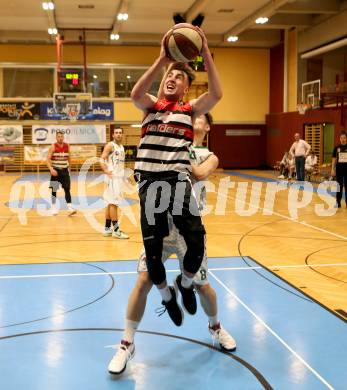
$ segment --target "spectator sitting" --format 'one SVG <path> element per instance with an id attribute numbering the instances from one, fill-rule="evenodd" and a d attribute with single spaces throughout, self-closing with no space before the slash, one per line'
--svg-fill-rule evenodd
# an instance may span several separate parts
<path id="1" fill-rule="evenodd" d="M 288 159 L 289 172 L 288 179 L 292 179 L 296 170 L 295 157 L 293 155 L 289 154 Z"/>
<path id="2" fill-rule="evenodd" d="M 314 152 L 314 151 L 311 150 L 305 161 L 305 170 L 306 174 L 310 177 L 312 173 L 316 170 L 318 161 L 317 158 L 317 157 Z"/>
<path id="3" fill-rule="evenodd" d="M 279 179 L 283 179 L 288 175 L 289 167 L 289 155 L 287 151 L 286 151 L 283 156 L 282 159 L 279 164 L 279 168 L 280 174 L 278 177 Z"/>

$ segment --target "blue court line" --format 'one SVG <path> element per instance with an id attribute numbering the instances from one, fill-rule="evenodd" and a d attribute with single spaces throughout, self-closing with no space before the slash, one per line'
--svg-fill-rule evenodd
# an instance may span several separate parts
<path id="1" fill-rule="evenodd" d="M 315 187 L 310 181 L 309 183 L 313 186 L 311 187 L 305 187 L 301 184 L 298 182 L 291 182 L 269 178 L 252 174 L 243 173 L 234 171 L 227 171 L 219 174 L 226 174 L 232 176 L 240 177 L 250 179 L 254 181 L 268 183 L 277 183 L 284 188 L 288 188 L 292 187 L 297 188 L 302 188 L 306 191 L 312 192 L 314 193 L 327 195 L 327 194 L 333 197 L 335 197 L 335 193 L 329 191 L 325 191 L 319 188 L 320 187 Z M 343 191 L 343 195 L 344 197 L 344 193 Z"/>
<path id="2" fill-rule="evenodd" d="M 51 176 L 49 173 L 45 172 L 41 172 L 39 173 L 24 173 L 19 177 L 17 178 L 15 182 L 25 182 L 29 181 L 34 182 L 42 182 L 49 181 Z M 87 182 L 94 180 L 95 180 L 96 177 L 99 177 L 104 175 L 104 173 L 100 171 L 97 171 L 94 173 L 91 172 L 86 175 Z M 72 182 L 78 181 L 79 173 L 80 172 L 70 172 L 70 177 Z"/>
<path id="3" fill-rule="evenodd" d="M 6 201 L 4 205 L 12 209 L 39 210 L 49 210 L 51 207 L 51 200 L 46 198 L 27 198 L 23 199 L 18 199 L 7 202 Z M 107 202 L 100 196 L 72 196 L 72 203 L 74 207 L 78 210 L 93 209 L 102 209 L 107 206 Z M 135 204 L 139 203 L 137 199 L 127 198 L 123 198 L 119 204 L 122 207 L 131 206 Z M 64 197 L 60 196 L 61 197 L 57 197 L 57 204 L 59 204 L 61 210 L 67 210 L 67 204 Z"/>

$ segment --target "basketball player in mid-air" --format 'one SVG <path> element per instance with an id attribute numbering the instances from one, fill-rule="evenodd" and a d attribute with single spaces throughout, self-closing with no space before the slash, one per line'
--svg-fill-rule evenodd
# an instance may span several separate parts
<path id="1" fill-rule="evenodd" d="M 147 296 L 153 285 L 148 275 L 147 269 L 145 252 L 143 250 L 139 260 L 138 267 L 139 277 L 129 297 L 124 334 L 118 349 L 111 361 L 108 368 L 109 372 L 116 375 L 121 374 L 126 368 L 127 362 L 134 356 L 135 352 L 134 336 L 141 320 L 143 316 L 146 304 Z M 192 146 L 190 155 L 192 163 L 192 178 L 194 183 L 201 179 L 200 197 L 199 204 L 201 210 L 204 206 L 206 201 L 206 189 L 203 184 L 203 180 L 207 179 L 218 166 L 218 158 L 203 145 L 203 141 L 212 123 L 212 118 L 208 113 L 197 118 L 194 123 L 194 142 Z M 233 351 L 236 347 L 236 342 L 232 337 L 221 325 L 218 318 L 216 292 L 209 283 L 207 278 L 208 272 L 206 252 L 199 270 L 195 276 L 193 283 L 199 295 L 201 304 L 208 319 L 208 328 L 213 337 L 219 344 L 222 349 L 228 351 Z M 183 262 L 186 251 L 186 245 L 184 240 L 172 222 L 172 218 L 169 214 L 169 225 L 170 235 L 164 238 L 162 261 L 165 262 L 172 254 L 176 254 L 180 264 L 181 272 L 183 269 Z"/>
<path id="2" fill-rule="evenodd" d="M 164 36 L 161 45 L 160 55 L 134 86 L 131 96 L 134 104 L 144 112 L 144 119 L 142 125 L 142 135 L 135 165 L 135 174 L 138 180 L 141 214 L 141 226 L 146 256 L 146 260 L 149 276 L 160 292 L 163 304 L 173 322 L 179 327 L 183 321 L 183 312 L 177 301 L 175 288 L 167 285 L 165 268 L 162 261 L 163 239 L 169 234 L 168 213 L 172 216 L 173 223 L 177 228 L 185 241 L 187 248 L 184 256 L 182 273 L 176 278 L 175 283 L 182 296 L 183 305 L 188 313 L 195 314 L 197 306 L 193 285 L 193 280 L 203 261 L 205 249 L 205 231 L 199 211 L 198 202 L 194 195 L 190 178 L 191 168 L 188 149 L 193 140 L 193 120 L 199 116 L 208 112 L 222 97 L 222 92 L 218 74 L 208 47 L 207 39 L 201 29 L 198 29 L 203 41 L 201 55 L 203 56 L 208 76 L 208 91 L 199 97 L 188 102 L 183 101 L 194 78 L 194 74 L 187 64 L 179 63 L 172 63 L 162 82 L 162 96 L 156 97 L 148 93 L 152 83 L 166 65 L 172 62 L 166 55 L 165 41 L 169 33 Z"/>
<path id="3" fill-rule="evenodd" d="M 56 142 L 49 149 L 46 162 L 51 174 L 50 182 L 50 186 L 52 193 L 52 204 L 51 211 L 52 215 L 58 215 L 58 209 L 56 205 L 57 190 L 61 184 L 65 194 L 65 198 L 70 216 L 74 215 L 76 212 L 71 203 L 71 193 L 70 191 L 71 183 L 69 170 L 70 162 L 69 144 L 64 142 L 64 133 L 60 131 L 56 131 Z"/>
<path id="4" fill-rule="evenodd" d="M 105 225 L 104 236 L 111 236 L 118 239 L 127 239 L 130 237 L 119 229 L 118 209 L 119 205 L 122 200 L 122 189 L 124 178 L 124 167 L 125 155 L 124 148 L 122 144 L 123 132 L 123 128 L 119 127 L 114 129 L 113 134 L 113 140 L 107 144 L 103 150 L 101 157 L 101 168 L 107 176 L 107 187 L 104 195 L 104 199 L 107 204 L 105 214 Z"/>

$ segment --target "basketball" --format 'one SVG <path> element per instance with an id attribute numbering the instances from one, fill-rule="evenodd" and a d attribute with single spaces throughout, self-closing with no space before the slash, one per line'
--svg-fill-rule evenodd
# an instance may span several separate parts
<path id="1" fill-rule="evenodd" d="M 194 60 L 200 53 L 202 46 L 202 38 L 200 34 L 196 28 L 192 25 L 187 23 L 181 23 L 174 26 L 166 40 L 166 47 L 167 55 L 174 60 L 180 62 L 188 62 Z"/>

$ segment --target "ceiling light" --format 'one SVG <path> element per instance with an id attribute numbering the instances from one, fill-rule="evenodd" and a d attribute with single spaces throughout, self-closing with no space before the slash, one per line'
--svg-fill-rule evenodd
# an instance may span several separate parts
<path id="1" fill-rule="evenodd" d="M 118 22 L 119 21 L 125 20 L 124 21 L 128 20 L 129 15 L 126 13 L 118 13 L 117 18 Z"/>
<path id="2" fill-rule="evenodd" d="M 43 2 L 42 4 L 42 8 L 45 10 L 54 10 L 55 7 L 53 2 L 49 1 L 51 2 Z"/>
<path id="3" fill-rule="evenodd" d="M 48 33 L 51 35 L 56 35 L 58 31 L 57 30 L 56 28 L 48 28 Z"/>
<path id="4" fill-rule="evenodd" d="M 234 42 L 238 41 L 239 37 L 238 39 L 238 36 L 229 36 L 227 39 L 228 42 Z"/>
<path id="5" fill-rule="evenodd" d="M 258 24 L 263 24 L 267 23 L 269 19 L 266 17 L 260 17 L 256 19 L 255 23 Z"/>
<path id="6" fill-rule="evenodd" d="M 129 75 L 126 76 L 127 79 L 131 79 L 131 76 Z"/>
<path id="7" fill-rule="evenodd" d="M 93 76 L 94 79 L 97 79 L 98 77 L 95 73 Z"/>
<path id="8" fill-rule="evenodd" d="M 120 37 L 119 34 L 113 34 L 113 32 L 110 36 L 110 39 L 113 40 L 119 40 Z"/>

